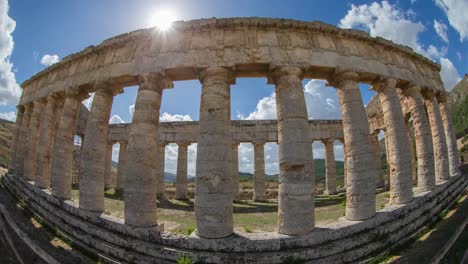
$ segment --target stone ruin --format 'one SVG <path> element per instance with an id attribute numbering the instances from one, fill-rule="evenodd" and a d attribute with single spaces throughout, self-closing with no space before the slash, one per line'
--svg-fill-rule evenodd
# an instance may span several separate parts
<path id="1" fill-rule="evenodd" d="M 65 58 L 24 82 L 12 145 L 12 163 L 4 184 L 48 223 L 66 233 L 77 245 L 118 261 L 140 263 L 171 263 L 183 256 L 208 263 L 280 263 L 291 258 L 321 263 L 340 263 L 364 260 L 408 241 L 414 232 L 436 219 L 438 214 L 452 204 L 467 185 L 467 177 L 459 172 L 455 135 L 446 102 L 446 94 L 439 74 L 440 66 L 405 47 L 381 38 L 373 38 L 364 32 L 338 28 L 324 23 L 262 18 L 213 18 L 174 23 L 172 32 L 163 32 L 153 29 L 144 29 L 117 36 Z M 240 142 L 252 142 L 255 147 L 255 200 L 264 200 L 264 170 L 263 147 L 266 142 L 277 142 L 279 146 L 278 232 L 255 234 L 233 232 L 233 202 L 238 192 L 237 147 Z M 186 197 L 187 145 L 198 143 L 195 189 L 196 232 L 188 237 L 165 232 L 157 217 L 157 196 L 163 198 L 163 145 L 176 142 L 179 146 L 177 198 Z M 327 148 L 327 192 L 335 193 L 336 184 L 332 140 L 342 140 L 345 149 L 346 211 L 344 218 L 329 226 L 314 226 L 314 182 L 311 142 L 322 140 Z M 230 121 L 230 87 L 239 77 L 264 77 L 276 87 L 277 121 Z M 202 85 L 199 122 L 159 123 L 159 114 L 163 90 L 173 88 L 173 81 L 198 79 Z M 302 84 L 303 78 L 323 79 L 338 92 L 342 121 L 308 121 Z M 139 86 L 132 123 L 108 126 L 113 97 L 127 86 Z M 384 129 L 390 175 L 390 205 L 376 212 L 375 206 L 376 189 L 382 185 L 377 133 Z M 104 214 L 104 187 L 114 185 L 125 190 L 124 220 Z M 79 176 L 79 204 L 71 201 L 73 152 L 75 135 L 82 137 Z M 117 180 L 109 177 L 110 148 L 115 141 L 121 144 Z M 359 83 L 369 84 L 378 93 L 366 109 L 362 100 Z M 96 93 L 90 111 L 83 114 L 81 102 L 92 92 Z M 417 152 L 412 156 L 412 143 Z M 413 128 L 408 124 L 411 117 Z"/>

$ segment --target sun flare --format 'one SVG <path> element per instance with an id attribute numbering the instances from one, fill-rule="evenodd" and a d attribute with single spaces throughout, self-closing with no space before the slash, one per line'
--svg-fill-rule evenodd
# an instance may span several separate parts
<path id="1" fill-rule="evenodd" d="M 164 31 L 168 30 L 176 19 L 175 13 L 170 10 L 158 10 L 158 11 L 151 15 L 151 16 L 148 23 L 150 27 L 156 27 L 160 30 Z"/>

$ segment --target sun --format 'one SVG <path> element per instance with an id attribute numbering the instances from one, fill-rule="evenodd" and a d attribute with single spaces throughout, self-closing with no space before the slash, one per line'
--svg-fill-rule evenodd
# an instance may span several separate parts
<path id="1" fill-rule="evenodd" d="M 156 27 L 160 30 L 165 31 L 171 28 L 172 23 L 176 20 L 176 16 L 175 13 L 170 10 L 166 9 L 162 10 L 159 10 L 152 14 L 148 22 L 149 26 L 152 27 Z"/>

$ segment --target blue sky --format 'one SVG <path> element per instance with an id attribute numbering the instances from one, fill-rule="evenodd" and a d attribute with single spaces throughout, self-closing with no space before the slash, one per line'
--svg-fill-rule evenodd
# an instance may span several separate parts
<path id="1" fill-rule="evenodd" d="M 0 0 L 0 118 L 14 119 L 19 92 L 17 85 L 43 69 L 49 64 L 58 61 L 68 54 L 77 52 L 90 45 L 95 45 L 110 37 L 147 26 L 151 17 L 160 10 L 171 10 L 178 20 L 217 17 L 240 17 L 250 16 L 288 18 L 307 21 L 318 20 L 345 28 L 358 28 L 408 46 L 442 65 L 441 75 L 448 91 L 468 70 L 468 0 L 453 1 L 449 0 L 349 1 L 288 1 L 274 0 L 266 1 L 256 0 L 217 1 L 211 0 L 199 1 L 181 0 L 161 1 L 151 0 L 104 0 L 100 1 L 82 0 L 14 1 Z M 275 118 L 274 88 L 266 83 L 266 79 L 237 79 L 237 84 L 232 87 L 232 119 L 260 119 Z M 161 110 L 162 120 L 198 120 L 200 85 L 198 81 L 175 82 L 175 88 L 164 92 Z M 314 80 L 303 80 L 310 118 L 340 118 L 336 93 L 333 89 L 325 87 L 323 82 Z M 112 112 L 113 122 L 131 122 L 130 106 L 134 104 L 137 88 L 125 88 L 125 93 L 115 98 Z M 362 91 L 365 104 L 372 97 L 373 93 L 364 85 Z M 250 147 L 242 147 L 240 159 L 253 153 Z M 323 157 L 323 146 L 314 146 L 315 157 Z M 267 172 L 274 173 L 275 162 L 267 161 Z M 251 159 L 247 158 L 246 165 L 243 169 L 248 171 L 252 169 Z M 342 151 L 337 143 L 337 159 L 342 159 Z M 274 160 L 274 148 L 269 155 Z M 191 156 L 196 151 L 192 146 Z M 189 165 L 189 171 L 195 169 Z"/>

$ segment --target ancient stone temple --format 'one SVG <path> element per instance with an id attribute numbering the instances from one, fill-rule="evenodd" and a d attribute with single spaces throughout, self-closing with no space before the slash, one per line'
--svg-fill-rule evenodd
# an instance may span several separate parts
<path id="1" fill-rule="evenodd" d="M 67 57 L 24 82 L 11 152 L 13 165 L 4 181 L 11 191 L 24 198 L 32 209 L 54 226 L 71 236 L 79 245 L 119 261 L 141 263 L 172 263 L 182 256 L 208 263 L 279 263 L 291 258 L 328 263 L 339 263 L 363 260 L 408 240 L 413 233 L 451 205 L 468 184 L 467 177 L 459 172 L 453 127 L 440 74 L 440 66 L 408 48 L 381 38 L 373 38 L 361 31 L 340 29 L 324 23 L 262 18 L 216 18 L 174 23 L 172 31 L 164 33 L 152 28 L 139 30 L 111 38 Z M 279 146 L 279 179 L 277 232 L 258 234 L 233 232 L 233 200 L 239 199 L 239 187 L 237 147 L 246 142 L 254 144 L 254 200 L 266 200 L 264 177 L 265 173 L 264 144 L 275 141 Z M 176 189 L 176 199 L 187 199 L 187 147 L 197 142 L 195 197 L 196 232 L 188 237 L 164 232 L 164 225 L 158 221 L 157 201 L 164 199 L 164 148 L 171 142 L 179 146 Z M 346 214 L 339 222 L 325 227 L 315 226 L 313 157 L 311 143 L 321 141 L 326 146 L 326 193 L 337 193 L 335 160 L 333 150 L 333 141 L 343 142 L 345 150 Z M 277 120 L 253 121 L 230 121 L 230 89 L 236 78 L 263 77 L 276 88 Z M 172 88 L 174 81 L 199 79 L 201 87 L 199 122 L 159 123 L 159 113 L 164 90 Z M 323 79 L 338 95 L 343 120 L 308 120 L 302 80 L 306 78 Z M 113 99 L 126 86 L 139 86 L 132 124 L 108 125 Z M 377 133 L 384 130 L 389 168 L 390 205 L 377 211 L 375 206 L 376 190 L 385 186 L 381 172 Z M 104 188 L 125 189 L 125 211 L 123 220 L 104 214 Z M 116 179 L 110 176 L 110 150 L 115 142 L 121 145 Z M 369 84 L 378 94 L 366 108 L 360 92 L 359 83 Z M 73 168 L 75 135 L 82 138 L 79 168 Z M 83 110 L 81 102 L 94 92 L 94 99 L 89 113 Z M 71 201 L 72 183 L 79 186 L 79 204 Z M 407 125 L 411 118 L 413 127 Z"/>

